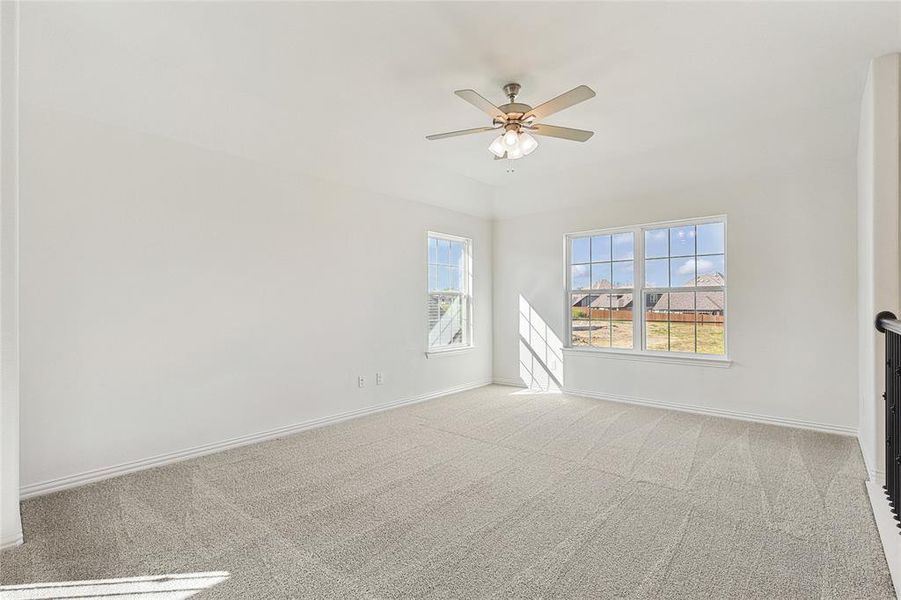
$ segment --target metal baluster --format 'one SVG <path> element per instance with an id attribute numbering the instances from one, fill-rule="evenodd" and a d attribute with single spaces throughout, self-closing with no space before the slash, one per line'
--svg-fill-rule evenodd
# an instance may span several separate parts
<path id="1" fill-rule="evenodd" d="M 891 362 L 890 358 L 891 344 L 891 340 L 887 332 L 885 335 L 885 392 L 883 393 L 884 405 L 885 443 L 885 449 L 884 456 L 886 466 L 889 462 L 889 457 L 893 455 L 893 425 L 892 409 L 894 401 L 893 382 L 891 375 Z M 883 487 L 886 496 L 889 503 L 892 504 L 893 482 L 892 470 L 885 468 L 885 483 Z"/>
<path id="2" fill-rule="evenodd" d="M 892 513 L 901 529 L 901 323 L 892 312 L 882 311 L 876 317 L 876 329 L 885 335 L 885 391 L 883 398 L 885 405 L 885 483 L 883 487 Z"/>
<path id="3" fill-rule="evenodd" d="M 901 384 L 901 337 L 897 334 L 890 331 L 886 333 L 886 339 L 891 345 L 891 353 L 889 357 L 890 362 L 888 375 L 892 383 L 892 394 L 891 421 L 886 423 L 886 429 L 891 428 L 892 436 L 892 444 L 885 456 L 885 473 L 892 473 L 892 490 L 891 507 L 896 521 L 901 521 L 901 482 L 898 477 L 898 464 L 897 459 L 899 434 L 901 434 L 901 410 Z"/>

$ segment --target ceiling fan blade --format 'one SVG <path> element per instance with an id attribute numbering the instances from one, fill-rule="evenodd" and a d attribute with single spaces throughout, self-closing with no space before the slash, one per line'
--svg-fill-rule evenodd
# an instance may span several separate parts
<path id="1" fill-rule="evenodd" d="M 526 129 L 537 135 L 552 137 L 581 142 L 585 142 L 593 136 L 594 132 L 590 131 L 558 126 L 540 124 L 536 124 Z"/>
<path id="2" fill-rule="evenodd" d="M 485 113 L 494 118 L 506 121 L 506 114 L 478 93 L 471 89 L 465 89 L 463 90 L 457 90 L 454 92 L 457 96 L 466 101 Z"/>
<path id="3" fill-rule="evenodd" d="M 593 97 L 596 95 L 594 91 L 586 85 L 581 85 L 550 100 L 536 107 L 524 115 L 524 120 L 532 117 L 536 120 L 540 120 L 552 114 L 556 113 Z"/>
<path id="4" fill-rule="evenodd" d="M 497 127 L 479 127 L 481 128 L 476 128 L 456 131 L 438 134 L 434 134 L 426 136 L 426 139 L 431 140 L 436 140 L 459 136 L 466 135 L 488 131 L 492 131 L 499 128 Z"/>

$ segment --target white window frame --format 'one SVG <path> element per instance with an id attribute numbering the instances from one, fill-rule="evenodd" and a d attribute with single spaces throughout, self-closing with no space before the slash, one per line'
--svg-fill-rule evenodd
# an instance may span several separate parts
<path id="1" fill-rule="evenodd" d="M 463 310 L 463 341 L 452 345 L 430 346 L 430 332 L 427 324 L 425 339 L 427 357 L 442 356 L 447 356 L 462 352 L 473 348 L 473 327 L 472 266 L 473 246 L 471 238 L 433 231 L 428 231 L 425 239 L 426 265 L 425 273 L 426 289 L 426 301 L 425 305 L 426 315 L 425 321 L 428 325 L 428 314 L 430 298 L 432 294 L 429 283 L 429 268 L 430 264 L 428 252 L 429 239 L 433 238 L 456 242 L 462 242 L 464 246 L 463 271 L 462 278 L 463 282 L 462 289 L 459 293 Z M 454 294 L 453 292 L 433 292 L 444 295 Z"/>
<path id="2" fill-rule="evenodd" d="M 730 366 L 729 349 L 729 337 L 730 333 L 728 299 L 728 226 L 726 214 L 713 216 L 647 223 L 625 227 L 605 228 L 569 233 L 564 236 L 565 351 L 613 358 L 647 360 L 658 362 L 695 363 L 713 366 Z M 634 262 L 633 273 L 633 349 L 572 346 L 572 295 L 584 291 L 572 289 L 571 249 L 573 239 L 596 235 L 609 235 L 632 231 L 634 240 L 633 257 Z M 726 273 L 726 285 L 713 287 L 645 288 L 645 282 L 645 232 L 649 230 L 690 225 L 699 225 L 721 222 L 724 227 L 724 269 Z M 674 290 L 687 292 L 708 291 L 722 291 L 724 295 L 724 354 L 718 355 L 697 353 L 651 350 L 647 349 L 644 333 L 647 293 L 660 293 Z M 629 288 L 604 290 L 603 293 L 615 293 Z"/>

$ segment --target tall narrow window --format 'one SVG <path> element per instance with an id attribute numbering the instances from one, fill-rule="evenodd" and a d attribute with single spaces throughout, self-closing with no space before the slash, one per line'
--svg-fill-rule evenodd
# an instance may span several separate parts
<path id="1" fill-rule="evenodd" d="M 472 310 L 471 291 L 471 239 L 430 232 L 428 238 L 428 351 L 450 350 L 471 346 L 471 314 Z"/>
<path id="2" fill-rule="evenodd" d="M 588 349 L 618 349 L 636 352 L 726 355 L 725 327 L 726 271 L 725 222 L 722 217 L 598 231 L 567 236 L 567 303 L 571 316 L 568 329 L 570 346 Z"/>

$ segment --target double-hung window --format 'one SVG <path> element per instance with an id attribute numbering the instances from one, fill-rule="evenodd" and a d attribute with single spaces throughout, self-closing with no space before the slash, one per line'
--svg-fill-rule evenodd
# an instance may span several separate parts
<path id="1" fill-rule="evenodd" d="M 718 217 L 579 233 L 566 236 L 567 285 L 566 300 L 571 317 L 567 326 L 569 347 L 591 349 L 615 349 L 652 354 L 663 353 L 724 356 L 726 352 L 726 267 L 725 218 Z"/>
<path id="2" fill-rule="evenodd" d="M 471 346 L 471 317 L 472 311 L 471 288 L 471 239 L 438 233 L 428 232 L 428 348 L 429 352 L 457 349 Z"/>

